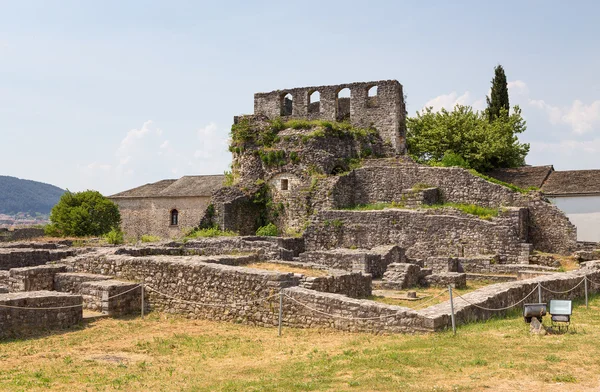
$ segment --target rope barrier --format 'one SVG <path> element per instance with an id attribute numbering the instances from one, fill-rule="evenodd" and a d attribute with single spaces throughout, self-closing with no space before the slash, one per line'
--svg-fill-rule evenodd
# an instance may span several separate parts
<path id="1" fill-rule="evenodd" d="M 447 290 L 443 290 L 435 296 L 431 298 L 426 301 L 417 304 L 417 307 L 420 307 L 429 303 L 447 293 L 449 292 Z M 412 308 L 415 310 L 416 310 L 416 308 Z M 422 310 L 421 308 L 420 310 Z"/>
<path id="2" fill-rule="evenodd" d="M 158 294 L 178 302 L 196 305 L 214 307 L 219 307 L 241 305 L 245 305 L 254 303 L 258 303 L 266 301 L 271 298 L 279 296 L 279 294 L 274 294 L 267 297 L 249 301 L 241 302 L 236 302 L 228 304 L 218 303 L 208 303 L 198 302 L 180 299 L 161 292 L 151 287 L 146 285 L 145 288 Z"/>
<path id="3" fill-rule="evenodd" d="M 82 304 L 51 307 L 23 307 L 19 306 L 9 305 L 0 304 L 0 308 L 18 309 L 33 310 L 56 310 L 74 308 L 79 307 L 83 307 L 84 305 L 82 302 Z M 142 286 L 139 284 L 132 288 L 125 291 L 121 293 L 108 297 L 108 299 L 112 299 L 120 296 L 130 292 Z"/>
<path id="4" fill-rule="evenodd" d="M 352 317 L 340 316 L 327 313 L 311 307 L 301 302 L 286 294 L 283 295 L 288 298 L 294 302 L 314 312 L 318 313 L 334 318 L 349 320 L 370 320 L 394 317 L 402 313 L 401 311 L 388 315 L 384 315 L 372 317 L 358 318 L 360 317 Z"/>
<path id="5" fill-rule="evenodd" d="M 593 281 L 586 276 L 586 278 L 588 281 L 589 282 L 597 286 L 600 286 L 600 283 Z"/>
<path id="6" fill-rule="evenodd" d="M 556 294 L 565 294 L 570 292 L 574 290 L 581 285 L 585 281 L 586 277 L 584 275 L 584 277 L 577 285 L 570 289 L 565 291 L 554 291 L 543 286 L 544 285 L 539 284 L 541 288 L 551 293 Z"/>
<path id="7" fill-rule="evenodd" d="M 501 308 L 493 309 L 495 308 L 487 308 L 473 303 L 467 300 L 459 294 L 458 293 L 454 293 L 457 297 L 461 298 L 464 301 L 471 305 L 481 309 L 483 310 L 492 311 L 497 311 L 506 310 L 514 307 L 518 305 L 523 302 L 537 290 L 538 290 L 538 285 L 536 285 L 534 289 L 522 299 L 519 301 L 509 306 Z"/>

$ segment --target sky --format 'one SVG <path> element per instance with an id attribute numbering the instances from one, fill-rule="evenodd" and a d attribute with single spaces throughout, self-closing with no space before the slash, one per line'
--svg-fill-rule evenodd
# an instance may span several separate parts
<path id="1" fill-rule="evenodd" d="M 511 105 L 519 104 L 528 127 L 519 139 L 532 145 L 526 162 L 531 165 L 553 164 L 556 170 L 600 169 L 600 50 L 599 1 L 360 1 L 158 1 L 110 0 L 0 1 L 0 174 L 50 183 L 74 191 L 93 189 L 108 195 L 162 179 L 201 174 L 219 174 L 228 169 L 231 159 L 226 143 L 234 115 L 253 113 L 253 93 L 295 87 L 376 80 L 397 79 L 404 87 L 410 116 L 427 106 L 451 108 L 458 103 L 483 109 L 496 65 L 501 64 L 507 73 Z"/>

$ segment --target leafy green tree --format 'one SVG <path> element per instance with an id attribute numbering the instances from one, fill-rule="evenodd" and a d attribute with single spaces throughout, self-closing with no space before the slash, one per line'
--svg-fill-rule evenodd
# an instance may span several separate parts
<path id="1" fill-rule="evenodd" d="M 52 208 L 50 216 L 51 224 L 47 226 L 46 231 L 47 235 L 72 236 L 100 236 L 108 233 L 113 229 L 118 229 L 121 221 L 120 214 L 117 205 L 96 191 L 86 191 L 73 193 L 67 190 L 61 197 L 58 203 Z"/>
<path id="2" fill-rule="evenodd" d="M 500 117 L 503 108 L 508 114 L 510 108 L 507 81 L 503 67 L 499 64 L 495 69 L 495 76 L 491 82 L 492 84 L 490 96 L 486 97 L 488 118 L 490 122 L 494 119 Z"/>
<path id="3" fill-rule="evenodd" d="M 407 141 L 409 154 L 417 161 L 434 165 L 459 166 L 467 167 L 483 172 L 496 168 L 521 166 L 525 164 L 525 158 L 529 150 L 529 144 L 519 142 L 517 135 L 526 130 L 526 124 L 522 117 L 520 107 L 514 106 L 512 114 L 508 114 L 506 109 L 502 108 L 499 116 L 489 121 L 485 112 L 474 111 L 471 107 L 458 105 L 451 111 L 443 109 L 439 112 L 434 112 L 431 107 L 417 113 L 416 117 L 407 118 Z"/>

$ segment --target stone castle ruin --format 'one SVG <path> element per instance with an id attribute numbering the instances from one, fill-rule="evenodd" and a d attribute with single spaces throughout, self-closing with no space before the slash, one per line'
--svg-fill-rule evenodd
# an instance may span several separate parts
<path id="1" fill-rule="evenodd" d="M 561 274 L 554 254 L 569 255 L 578 250 L 575 226 L 539 192 L 520 192 L 461 168 L 431 167 L 415 163 L 406 155 L 403 87 L 396 81 L 369 82 L 299 88 L 254 94 L 254 114 L 235 117 L 231 133 L 232 171 L 224 176 L 192 176 L 149 184 L 112 196 L 121 209 L 124 233 L 131 238 L 149 234 L 175 238 L 183 231 L 210 229 L 237 232 L 238 236 L 168 241 L 153 245 L 86 248 L 59 254 L 10 245 L 0 250 L 0 284 L 14 296 L 1 301 L 18 301 L 32 294 L 36 298 L 62 293 L 59 299 L 116 314 L 135 312 L 140 303 L 135 283 L 147 285 L 148 308 L 200 318 L 236 321 L 265 326 L 277 325 L 279 294 L 284 297 L 283 324 L 298 327 L 328 327 L 351 331 L 392 332 L 436 331 L 450 326 L 448 302 L 417 310 L 376 301 L 374 295 L 422 286 L 463 287 L 476 280 L 501 282 L 464 295 L 470 302 L 456 304 L 458 322 L 481 320 L 497 314 L 480 308 L 503 307 L 531 291 L 539 281 L 555 292 L 573 287 L 584 275 L 599 281 L 600 271 L 593 261 L 576 271 Z M 277 227 L 279 237 L 257 237 L 257 229 L 270 224 Z M 594 250 L 585 248 L 585 260 L 593 259 Z M 119 303 L 108 300 L 129 290 Z M 571 296 L 583 295 L 580 286 Z M 4 321 L 0 308 L 0 331 Z M 349 88 L 349 97 L 342 95 Z"/>

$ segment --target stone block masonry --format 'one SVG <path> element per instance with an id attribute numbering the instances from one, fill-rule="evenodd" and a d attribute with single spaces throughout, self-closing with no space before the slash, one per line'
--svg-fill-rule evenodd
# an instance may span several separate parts
<path id="1" fill-rule="evenodd" d="M 71 249 L 67 250 L 63 249 L 50 250 L 40 249 L 26 249 L 20 248 L 16 249 L 8 248 L 0 248 L 0 270 L 9 270 L 13 268 L 25 267 L 42 265 L 51 261 L 55 261 L 75 255 L 77 252 Z"/>
<path id="2" fill-rule="evenodd" d="M 94 281 L 81 282 L 79 290 L 84 300 L 84 308 L 96 311 L 112 316 L 119 316 L 129 314 L 138 314 L 141 310 L 141 287 L 139 283 L 135 282 L 126 282 L 114 280 L 98 280 Z"/>
<path id="3" fill-rule="evenodd" d="M 331 121 L 341 121 L 349 118 L 350 123 L 357 127 L 367 128 L 373 126 L 377 129 L 383 139 L 392 145 L 396 152 L 403 154 L 406 148 L 405 143 L 405 106 L 402 85 L 394 80 L 377 81 L 323 86 L 315 86 L 278 90 L 267 93 L 256 93 L 254 97 L 254 115 L 262 114 L 271 119 L 279 117 L 288 118 L 297 118 L 320 119 Z M 350 94 L 350 99 L 339 97 L 339 92 L 349 88 Z M 320 98 L 318 102 L 311 102 L 314 92 L 319 92 Z M 376 95 L 369 96 L 375 86 L 377 91 Z M 292 96 L 291 101 L 285 97 Z"/>
<path id="4" fill-rule="evenodd" d="M 36 291 L 45 290 L 54 290 L 54 276 L 58 273 L 67 271 L 65 265 L 44 265 L 32 267 L 14 268 L 9 271 L 8 287 L 10 292 Z"/>
<path id="5" fill-rule="evenodd" d="M 11 338 L 43 332 L 52 329 L 63 329 L 79 324 L 82 320 L 82 306 L 82 296 L 46 291 L 35 291 L 18 293 L 0 294 L 0 339 Z M 57 307 L 67 307 L 63 309 L 29 309 L 32 308 L 55 308 Z M 7 308 L 2 306 L 21 307 L 28 309 Z"/>
<path id="6" fill-rule="evenodd" d="M 309 251 L 354 246 L 361 248 L 370 248 L 386 244 L 395 244 L 405 249 L 408 258 L 422 258 L 432 256 L 474 256 L 501 253 L 508 262 L 516 263 L 521 253 L 520 238 L 511 227 L 492 221 L 483 220 L 475 216 L 459 215 L 436 215 L 433 210 L 421 211 L 398 209 L 387 209 L 374 211 L 331 210 L 319 212 L 305 232 L 306 247 Z"/>

